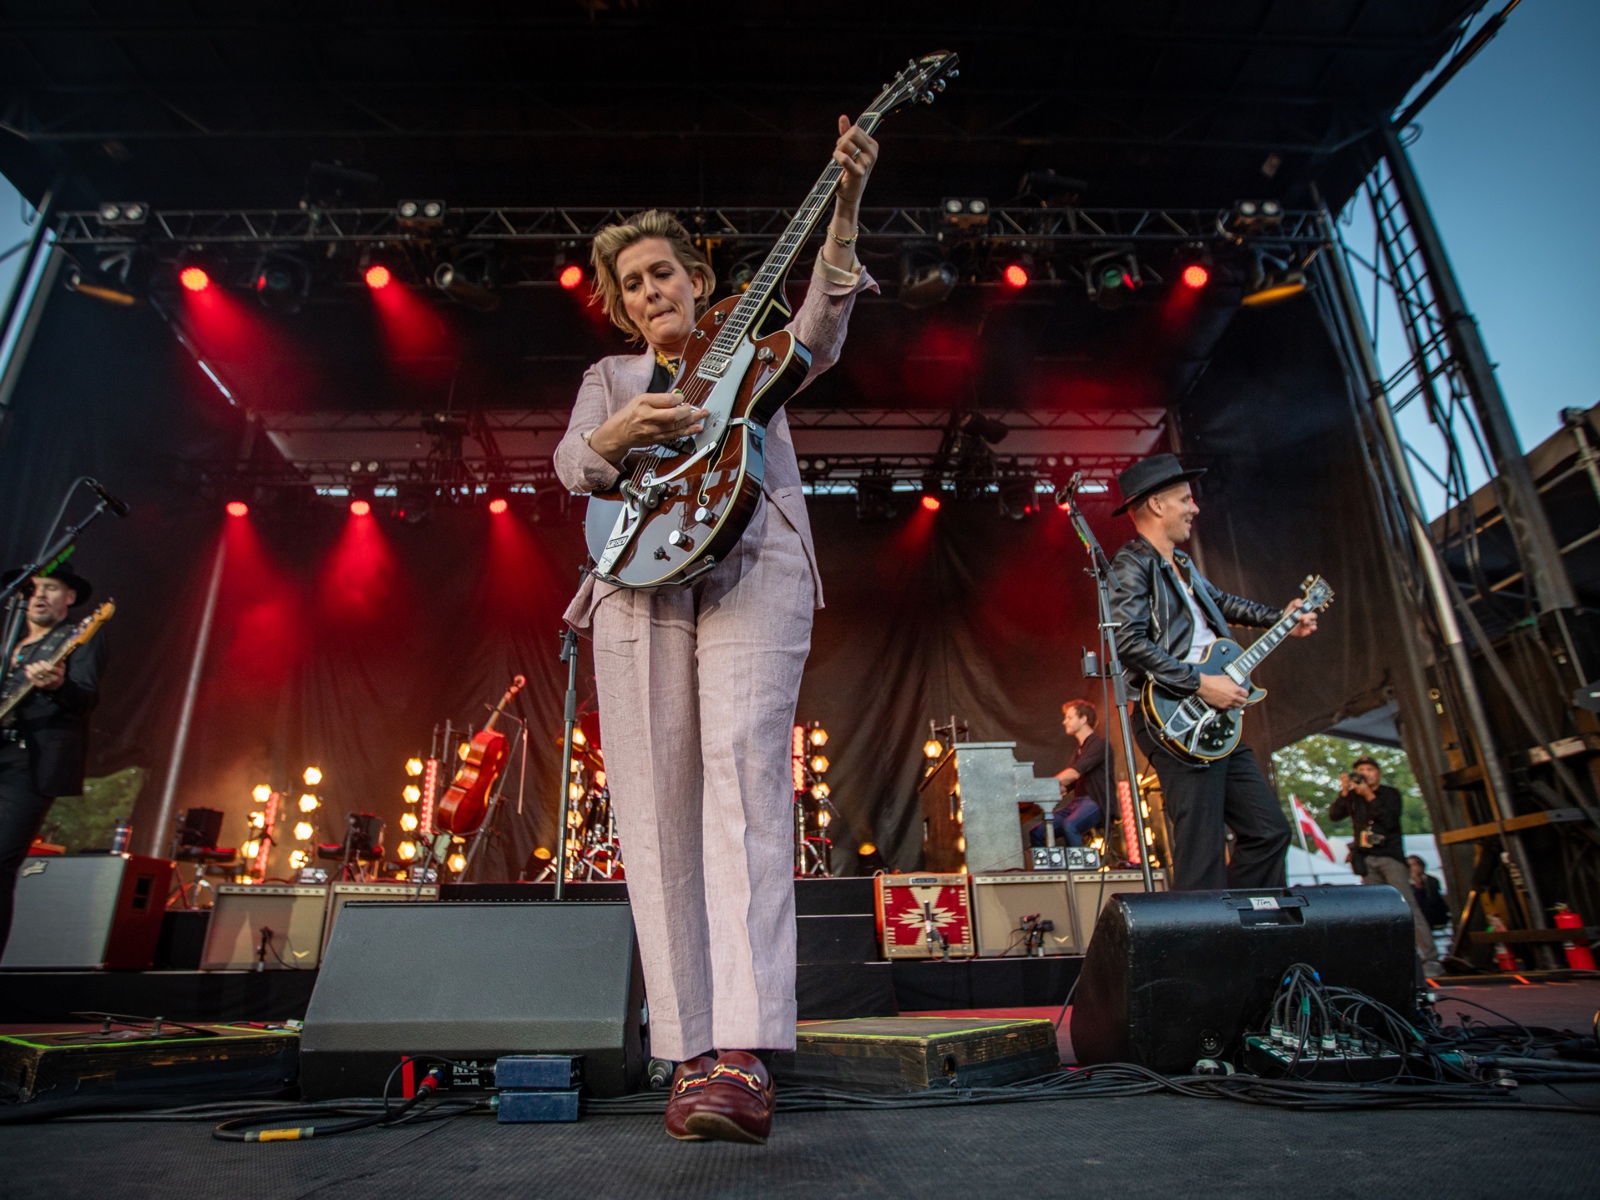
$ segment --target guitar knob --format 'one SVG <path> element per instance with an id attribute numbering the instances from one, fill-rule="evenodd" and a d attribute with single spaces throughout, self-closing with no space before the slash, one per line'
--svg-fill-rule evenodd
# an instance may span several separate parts
<path id="1" fill-rule="evenodd" d="M 688 534 L 681 530 L 674 530 L 669 535 L 668 540 L 669 544 L 681 550 L 687 551 L 693 548 L 693 540 Z"/>
<path id="2" fill-rule="evenodd" d="M 775 357 L 773 350 L 769 347 L 762 346 L 758 351 L 756 356 L 758 360 L 765 363 L 769 363 L 773 361 Z"/>
<path id="3" fill-rule="evenodd" d="M 695 510 L 693 518 L 696 523 L 703 524 L 709 523 L 712 513 L 707 507 L 701 506 Z"/>

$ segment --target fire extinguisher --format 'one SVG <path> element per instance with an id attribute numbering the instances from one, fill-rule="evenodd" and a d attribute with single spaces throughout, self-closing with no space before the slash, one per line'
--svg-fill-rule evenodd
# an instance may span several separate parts
<path id="1" fill-rule="evenodd" d="M 1519 965 L 1514 955 L 1505 942 L 1495 942 L 1494 947 L 1494 952 L 1497 965 L 1503 972 L 1514 973 L 1519 970 Z M 1507 928 L 1502 918 L 1498 916 L 1489 916 L 1489 931 L 1494 932 L 1505 932 Z"/>
<path id="2" fill-rule="evenodd" d="M 1576 970 L 1595 971 L 1597 967 L 1595 958 L 1587 942 L 1578 942 L 1569 940 L 1562 943 L 1569 968 Z M 1583 930 L 1585 923 L 1581 916 L 1564 904 L 1554 906 L 1555 924 L 1558 929 Z"/>

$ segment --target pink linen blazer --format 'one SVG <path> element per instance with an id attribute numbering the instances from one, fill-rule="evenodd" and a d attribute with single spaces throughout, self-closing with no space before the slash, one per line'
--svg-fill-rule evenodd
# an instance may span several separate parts
<path id="1" fill-rule="evenodd" d="M 572 493 L 585 494 L 615 486 L 620 470 L 591 449 L 582 438 L 648 388 L 655 366 L 654 352 L 647 348 L 642 354 L 610 356 L 597 361 L 584 374 L 567 429 L 555 452 L 554 465 L 559 479 Z M 804 300 L 788 327 L 813 354 L 810 369 L 802 388 L 838 361 L 847 332 L 848 319 L 857 295 L 864 290 L 879 291 L 876 283 L 864 269 L 854 286 L 830 282 L 815 268 Z M 815 608 L 823 607 L 822 589 L 793 443 L 785 412 L 781 410 L 769 424 L 765 447 L 764 496 L 775 504 L 800 537 L 811 569 Z M 619 588 L 586 575 L 564 618 L 576 629 L 588 628 L 596 604 Z"/>

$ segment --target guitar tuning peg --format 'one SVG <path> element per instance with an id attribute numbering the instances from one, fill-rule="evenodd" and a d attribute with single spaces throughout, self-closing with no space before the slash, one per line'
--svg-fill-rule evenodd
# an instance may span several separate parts
<path id="1" fill-rule="evenodd" d="M 941 94 L 946 88 L 946 81 L 943 79 L 939 79 L 934 84 L 934 89 Z"/>
<path id="2" fill-rule="evenodd" d="M 919 102 L 926 104 L 931 104 L 934 98 L 932 93 L 924 91 L 918 97 Z"/>
<path id="3" fill-rule="evenodd" d="M 958 69 L 951 69 L 946 77 L 952 80 L 958 77 L 960 73 Z"/>

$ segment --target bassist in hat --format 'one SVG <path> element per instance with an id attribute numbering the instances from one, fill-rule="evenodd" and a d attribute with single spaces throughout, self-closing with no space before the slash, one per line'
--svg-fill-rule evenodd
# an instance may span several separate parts
<path id="1" fill-rule="evenodd" d="M 1177 695 L 1197 694 L 1217 710 L 1243 708 L 1249 693 L 1225 675 L 1204 674 L 1197 668 L 1208 647 L 1219 638 L 1231 638 L 1230 624 L 1267 627 L 1279 620 L 1280 610 L 1223 592 L 1204 577 L 1179 546 L 1189 539 L 1198 509 L 1190 485 L 1204 470 L 1186 470 L 1173 454 L 1159 454 L 1135 463 L 1118 477 L 1123 501 L 1114 514 L 1130 514 L 1138 534 L 1117 553 L 1111 567 L 1113 619 L 1117 624 L 1117 643 L 1130 687 L 1136 690 L 1149 678 Z M 1213 763 L 1183 761 L 1155 741 L 1141 715 L 1134 721 L 1135 738 L 1157 772 L 1172 830 L 1172 890 L 1215 890 L 1230 887 L 1284 887 L 1285 853 L 1292 836 L 1279 802 L 1251 752 L 1242 746 Z M 1316 612 L 1306 612 L 1290 636 L 1307 636 L 1317 628 Z M 1230 862 L 1225 844 L 1228 829 L 1236 840 Z"/>
<path id="2" fill-rule="evenodd" d="M 59 568 L 49 576 L 36 576 L 23 589 L 28 595 L 22 634 L 7 656 L 0 694 L 7 696 L 29 684 L 33 689 L 0 725 L 0 955 L 9 937 L 17 873 L 55 797 L 82 794 L 89 716 L 97 701 L 105 642 L 97 637 L 75 650 L 62 662 L 53 664 L 48 660 L 74 629 L 67 621 L 69 610 L 87 602 L 93 590 L 89 580 Z"/>

